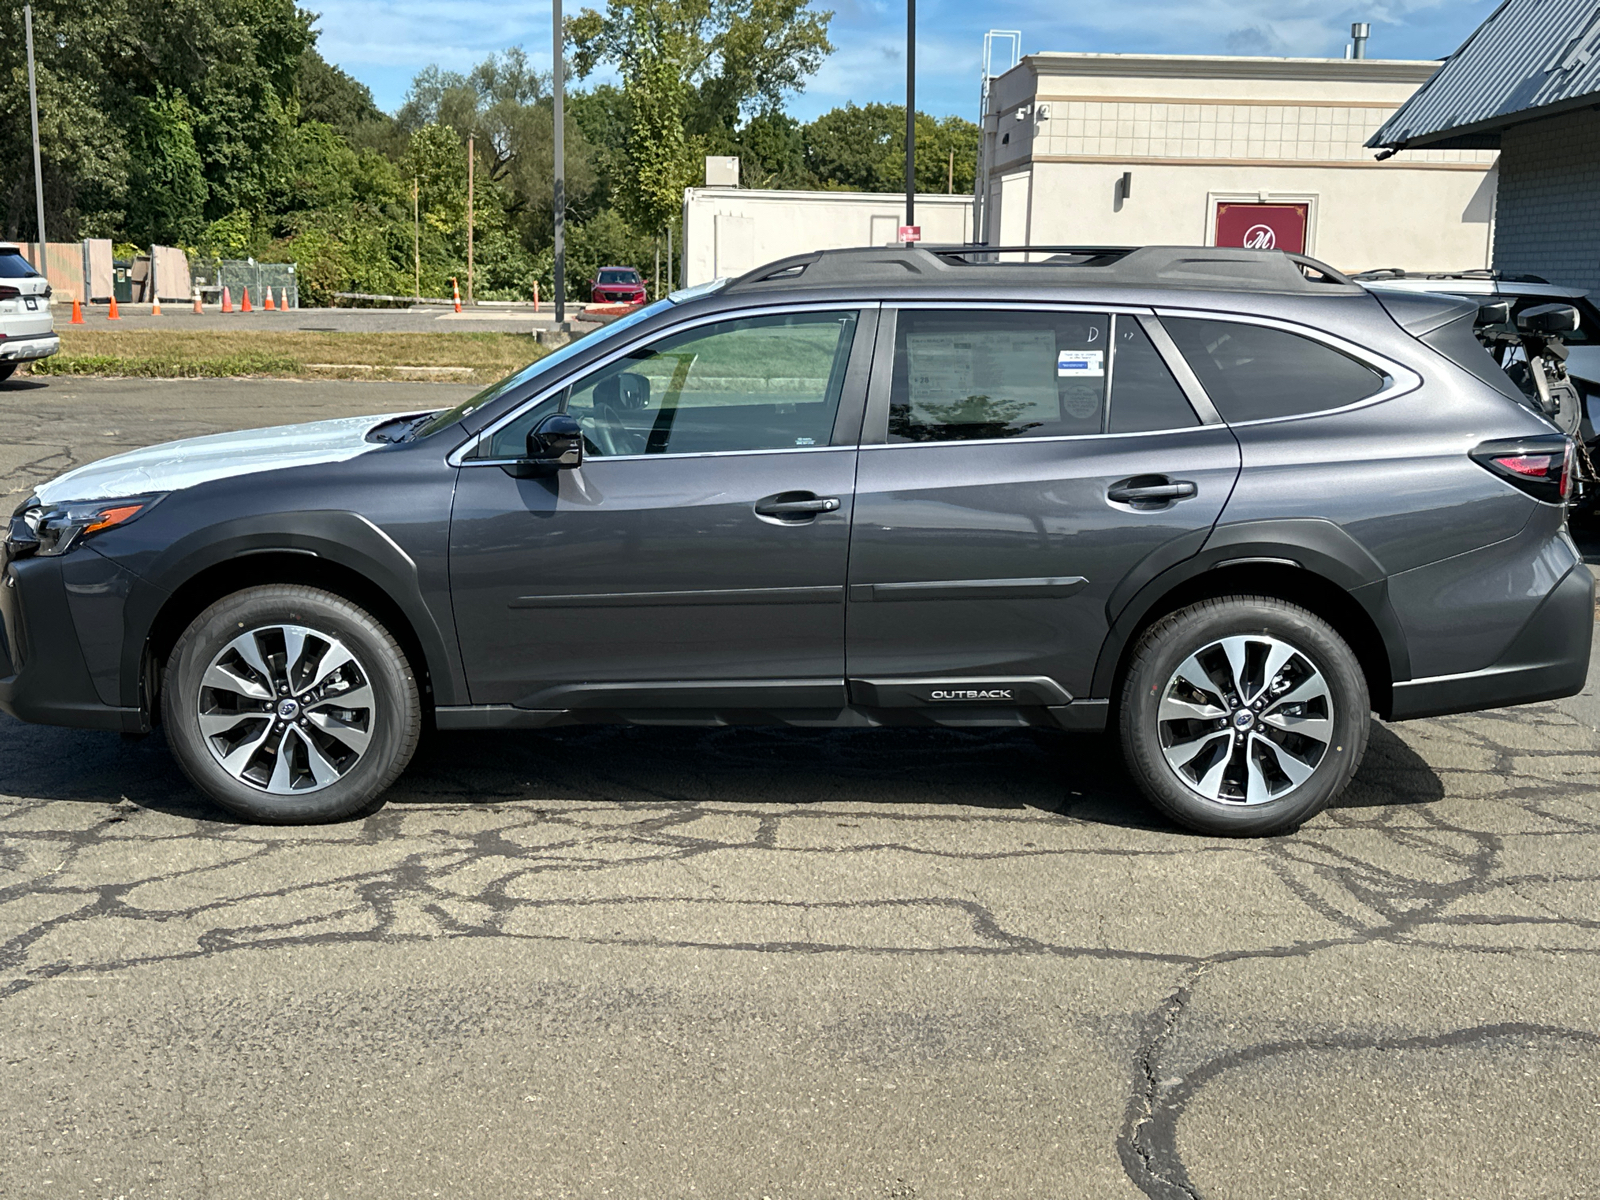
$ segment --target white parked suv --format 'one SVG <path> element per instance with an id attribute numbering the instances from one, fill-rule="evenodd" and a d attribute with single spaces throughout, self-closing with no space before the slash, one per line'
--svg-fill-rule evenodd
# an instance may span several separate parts
<path id="1" fill-rule="evenodd" d="M 0 382 L 9 377 L 20 364 L 44 358 L 59 352 L 59 336 L 54 332 L 51 299 L 52 290 L 46 278 L 37 272 L 16 245 L 0 245 Z"/>

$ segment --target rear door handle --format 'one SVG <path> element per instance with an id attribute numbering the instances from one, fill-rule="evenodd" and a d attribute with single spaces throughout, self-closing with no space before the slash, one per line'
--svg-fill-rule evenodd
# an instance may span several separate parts
<path id="1" fill-rule="evenodd" d="M 1196 496 L 1198 491 L 1195 482 L 1183 480 L 1173 481 L 1163 476 L 1144 476 L 1122 481 L 1108 487 L 1107 497 L 1114 502 L 1141 505 L 1162 505 Z"/>
<path id="2" fill-rule="evenodd" d="M 763 498 L 755 503 L 754 510 L 758 516 L 784 523 L 797 523 L 814 519 L 818 514 L 837 512 L 841 507 L 841 499 L 834 497 L 818 497 L 809 492 L 785 492 Z"/>

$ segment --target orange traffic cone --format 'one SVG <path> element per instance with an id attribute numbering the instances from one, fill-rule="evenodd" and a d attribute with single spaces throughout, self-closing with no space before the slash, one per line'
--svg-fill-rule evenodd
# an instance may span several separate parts
<path id="1" fill-rule="evenodd" d="M 265 289 L 265 300 L 262 308 L 269 311 L 275 309 L 272 289 L 269 287 Z"/>
<path id="2" fill-rule="evenodd" d="M 249 296 L 248 287 L 242 288 L 241 312 L 252 312 L 253 310 Z"/>
<path id="3" fill-rule="evenodd" d="M 204 310 L 200 289 L 196 287 L 193 292 L 193 314 L 203 314 Z"/>
<path id="4" fill-rule="evenodd" d="M 108 315 L 108 320 L 115 320 L 120 319 L 120 314 L 115 296 L 113 295 L 110 299 Z"/>
<path id="5" fill-rule="evenodd" d="M 79 299 L 75 297 L 72 300 L 71 318 L 69 323 L 78 325 L 85 324 L 82 312 L 81 303 Z"/>
<path id="6" fill-rule="evenodd" d="M 225 285 L 222 290 L 222 302 L 221 311 L 224 313 L 230 313 L 234 312 L 230 289 Z"/>
<path id="7" fill-rule="evenodd" d="M 456 279 L 452 276 L 453 295 L 454 311 L 459 314 L 462 310 L 458 283 Z"/>
<path id="8" fill-rule="evenodd" d="M 152 295 L 152 316 L 161 316 L 161 309 L 158 295 Z"/>

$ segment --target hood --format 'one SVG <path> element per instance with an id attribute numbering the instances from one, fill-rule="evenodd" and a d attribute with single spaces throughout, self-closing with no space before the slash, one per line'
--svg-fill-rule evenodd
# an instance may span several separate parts
<path id="1" fill-rule="evenodd" d="M 292 467 L 344 461 L 381 447 L 384 443 L 366 440 L 366 434 L 378 425 L 406 413 L 338 419 L 212 435 L 166 443 L 103 459 L 70 471 L 35 489 L 42 503 L 113 498 L 175 491 L 213 480 Z"/>

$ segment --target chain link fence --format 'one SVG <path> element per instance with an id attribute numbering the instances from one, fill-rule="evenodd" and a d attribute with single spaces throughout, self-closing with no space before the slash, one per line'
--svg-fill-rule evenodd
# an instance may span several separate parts
<path id="1" fill-rule="evenodd" d="M 191 260 L 190 269 L 192 286 L 200 291 L 203 300 L 208 303 L 220 303 L 223 287 L 227 287 L 234 305 L 242 303 L 244 291 L 248 289 L 254 307 L 260 307 L 265 297 L 265 289 L 272 288 L 277 303 L 290 308 L 299 308 L 296 263 L 258 263 L 253 260 L 204 259 L 197 257 Z"/>

